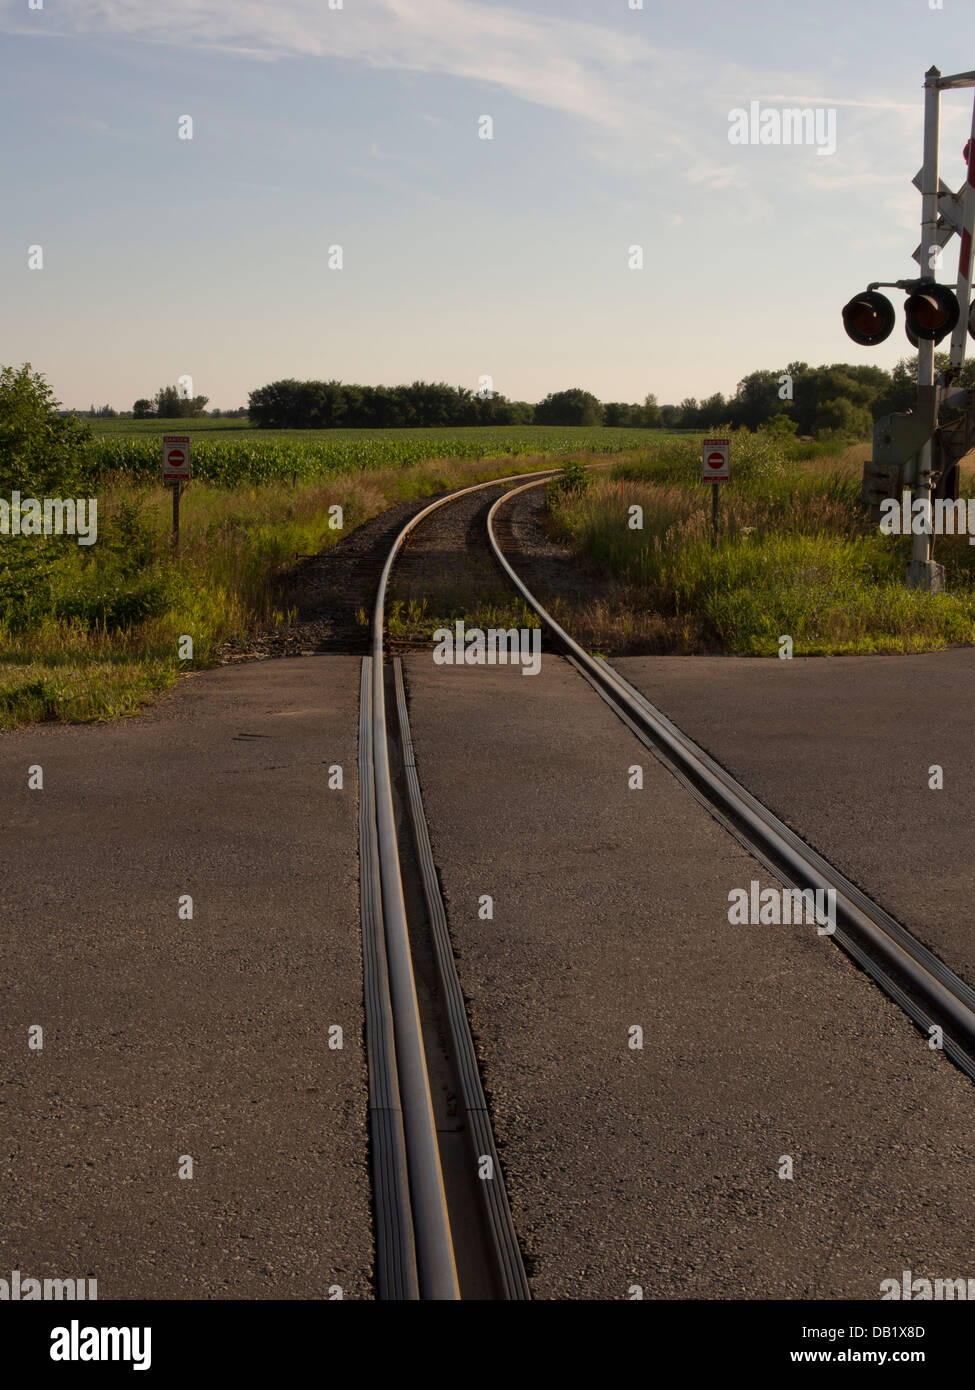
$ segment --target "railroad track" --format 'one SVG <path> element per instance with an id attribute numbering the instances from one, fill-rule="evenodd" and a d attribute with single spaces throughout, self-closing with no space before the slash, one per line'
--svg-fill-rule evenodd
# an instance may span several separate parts
<path id="1" fill-rule="evenodd" d="M 473 492 L 518 482 L 493 502 L 487 517 L 487 541 L 498 564 L 566 657 L 628 728 L 732 836 L 789 888 L 835 893 L 835 942 L 899 1005 L 930 1040 L 937 1028 L 942 1049 L 971 1079 L 975 1079 L 975 992 L 922 943 L 776 817 L 606 662 L 589 656 L 561 627 L 517 573 L 505 555 L 498 533 L 509 500 L 545 483 L 552 469 L 540 476 L 522 475 L 462 489 L 424 508 L 405 525 L 391 547 L 379 583 L 373 616 L 371 656 L 363 662 L 360 726 L 360 839 L 373 1173 L 377 1218 L 377 1261 L 379 1297 L 439 1299 L 466 1297 L 529 1299 L 529 1290 L 511 1217 L 457 975 L 426 827 L 412 750 L 400 662 L 384 670 L 383 641 L 385 594 L 391 570 L 408 534 L 435 510 Z M 440 1091 L 459 1098 L 454 1117 L 436 1116 L 430 1071 L 437 1073 Z M 387 704 L 397 712 L 387 721 Z"/>
<path id="2" fill-rule="evenodd" d="M 392 683 L 384 665 L 384 611 L 389 575 L 408 535 L 435 511 L 461 497 L 533 475 L 520 475 L 459 490 L 423 508 L 401 529 L 390 549 L 378 583 L 372 622 L 371 655 L 363 661 L 360 710 L 360 864 L 373 1185 L 376 1209 L 378 1294 L 384 1299 L 530 1298 L 528 1284 L 510 1212 L 449 937 L 420 798 L 399 661 L 392 667 Z M 435 1102 L 448 1096 L 448 1114 L 435 1114 Z M 436 1096 L 431 1088 L 430 1071 L 441 1081 Z M 449 1097 L 456 1097 L 456 1113 L 450 1114 Z M 387 702 L 396 716 L 387 720 Z M 398 740 L 389 738 L 395 724 Z"/>
<path id="3" fill-rule="evenodd" d="M 835 892 L 836 929 L 831 936 L 905 1011 L 930 1039 L 934 1028 L 941 1031 L 943 1050 L 971 1079 L 975 1079 L 975 992 L 915 937 L 766 808 L 607 663 L 589 656 L 564 630 L 533 595 L 505 557 L 494 526 L 501 509 L 510 499 L 540 484 L 533 482 L 508 492 L 494 504 L 487 517 L 488 540 L 497 562 L 575 667 L 638 738 L 740 843 L 789 888 Z"/>

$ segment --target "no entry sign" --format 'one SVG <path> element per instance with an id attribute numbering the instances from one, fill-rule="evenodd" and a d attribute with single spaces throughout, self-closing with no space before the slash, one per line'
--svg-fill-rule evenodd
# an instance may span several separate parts
<path id="1" fill-rule="evenodd" d="M 190 478 L 190 436 L 164 436 L 162 442 L 163 447 L 162 462 L 162 482 L 179 482 Z"/>
<path id="2" fill-rule="evenodd" d="M 702 461 L 702 482 L 707 483 L 730 482 L 730 440 L 725 439 L 707 439 L 703 440 Z"/>

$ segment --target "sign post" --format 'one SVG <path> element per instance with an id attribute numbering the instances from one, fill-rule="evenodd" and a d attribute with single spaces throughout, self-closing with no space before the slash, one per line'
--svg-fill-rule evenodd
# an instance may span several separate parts
<path id="1" fill-rule="evenodd" d="M 706 483 L 710 482 L 712 487 L 712 546 L 717 544 L 718 530 L 719 484 L 730 481 L 730 439 L 704 439 L 702 449 L 702 482 Z"/>
<path id="2" fill-rule="evenodd" d="M 191 448 L 189 436 L 162 436 L 162 482 L 172 486 L 173 491 L 173 528 L 172 543 L 174 555 L 178 553 L 179 537 L 179 512 L 180 496 L 183 485 L 190 477 Z"/>

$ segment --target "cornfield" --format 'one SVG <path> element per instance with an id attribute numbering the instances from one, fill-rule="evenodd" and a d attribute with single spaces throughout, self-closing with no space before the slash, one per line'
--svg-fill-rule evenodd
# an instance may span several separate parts
<path id="1" fill-rule="evenodd" d="M 202 439 L 190 429 L 193 477 L 217 486 L 255 485 L 294 479 L 307 480 L 385 467 L 409 467 L 430 459 L 487 458 L 533 454 L 565 455 L 582 451 L 610 453 L 647 447 L 648 437 L 658 441 L 662 435 L 644 430 L 577 427 L 513 426 L 439 430 L 325 431 L 303 436 L 290 431 L 269 437 L 226 439 L 211 431 Z M 91 478 L 107 483 L 113 475 L 135 481 L 156 482 L 160 472 L 161 443 L 157 437 L 114 434 L 91 439 L 82 449 L 82 459 Z"/>

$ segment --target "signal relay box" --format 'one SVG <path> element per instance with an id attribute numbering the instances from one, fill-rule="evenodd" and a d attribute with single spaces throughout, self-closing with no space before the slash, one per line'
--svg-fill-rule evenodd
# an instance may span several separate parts
<path id="1" fill-rule="evenodd" d="M 900 500 L 903 488 L 911 488 L 916 480 L 916 456 L 931 437 L 931 429 L 921 417 L 910 413 L 892 413 L 879 418 L 874 426 L 873 445 L 873 457 L 863 464 L 862 499 L 871 507 L 871 519 L 879 523 L 881 518 L 880 505 L 884 499 L 892 497 Z"/>

